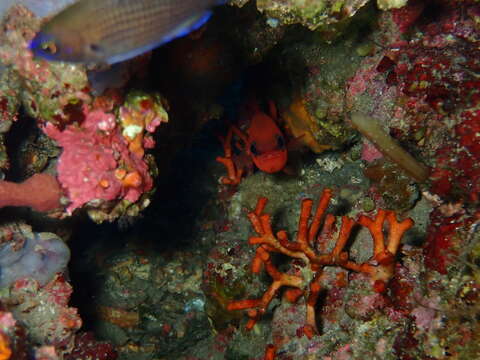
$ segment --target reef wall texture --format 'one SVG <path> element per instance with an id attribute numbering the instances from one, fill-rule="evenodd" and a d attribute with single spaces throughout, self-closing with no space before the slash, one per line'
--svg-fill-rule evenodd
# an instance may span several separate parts
<path id="1" fill-rule="evenodd" d="M 325 29 L 331 27 L 342 26 L 362 8 L 368 3 L 368 0 L 350 0 L 344 1 L 322 0 L 317 1 L 307 0 L 302 1 L 294 0 L 256 0 L 255 2 L 258 10 L 268 16 L 270 25 L 274 25 L 281 24 L 285 25 L 292 24 L 301 24 L 312 30 Z M 385 10 L 400 8 L 406 5 L 407 0 L 378 0 L 377 4 L 380 9 Z M 249 0 L 232 0 L 230 3 L 241 7 Z"/>
<path id="2" fill-rule="evenodd" d="M 2 1 L 0 44 L 0 359 L 74 360 L 155 359 L 213 360 L 228 359 L 479 359 L 480 243 L 480 4 L 476 1 L 419 0 L 337 1 L 282 0 L 232 1 L 215 9 L 213 18 L 202 28 L 163 47 L 113 67 L 55 62 L 34 58 L 27 45 L 47 18 L 70 1 Z"/>

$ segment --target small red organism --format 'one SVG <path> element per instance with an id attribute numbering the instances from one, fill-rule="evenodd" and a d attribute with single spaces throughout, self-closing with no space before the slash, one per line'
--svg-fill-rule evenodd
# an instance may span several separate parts
<path id="1" fill-rule="evenodd" d="M 403 34 L 414 24 L 421 14 L 425 7 L 426 2 L 417 0 L 412 0 L 414 1 L 409 1 L 407 5 L 402 7 L 398 9 L 392 9 L 392 20 L 397 24 L 399 32 Z"/>
<path id="2" fill-rule="evenodd" d="M 463 242 L 466 237 L 463 233 L 475 220 L 462 214 L 457 214 L 450 217 L 446 217 L 442 214 L 440 209 L 435 209 L 430 216 L 430 224 L 427 231 L 428 235 L 424 246 L 425 264 L 427 268 L 434 270 L 442 274 L 447 274 L 449 265 L 453 263 L 460 252 Z"/>
<path id="3" fill-rule="evenodd" d="M 346 216 L 342 217 L 341 225 L 335 245 L 331 252 L 324 254 L 316 252 L 317 235 L 321 227 L 324 214 L 332 196 L 332 190 L 324 189 L 313 217 L 310 222 L 313 202 L 310 198 L 302 200 L 296 241 L 289 241 L 286 230 L 278 231 L 275 236 L 272 231 L 270 215 L 264 213 L 268 198 L 260 197 L 253 212 L 248 213 L 248 217 L 257 235 L 249 238 L 249 244 L 258 245 L 252 264 L 252 273 L 258 273 L 264 267 L 266 271 L 272 278 L 273 282 L 261 298 L 231 301 L 227 307 L 228 310 L 247 310 L 249 320 L 246 326 L 247 330 L 251 330 L 258 320 L 266 311 L 270 302 L 277 294 L 282 287 L 286 287 L 285 296 L 290 302 L 296 302 L 303 294 L 306 298 L 306 324 L 303 328 L 303 334 L 310 338 L 317 332 L 315 316 L 315 308 L 321 289 L 321 279 L 324 266 L 339 266 L 346 269 L 368 274 L 376 292 L 385 292 L 388 281 L 394 276 L 395 264 L 395 255 L 399 248 L 401 240 L 405 232 L 413 226 L 413 220 L 408 218 L 398 223 L 394 212 L 381 210 L 372 218 L 362 215 L 357 221 Z M 348 241 L 353 228 L 357 224 L 368 228 L 373 239 L 374 253 L 369 261 L 359 264 L 349 260 L 349 255 L 344 249 Z M 304 265 L 304 269 L 294 274 L 280 272 L 272 261 L 271 255 L 276 252 L 301 261 Z M 384 241 L 384 222 L 388 222 L 388 240 Z M 332 223 L 333 215 L 327 213 L 325 223 Z"/>
<path id="4" fill-rule="evenodd" d="M 437 150 L 436 155 L 436 165 L 432 174 L 432 192 L 444 197 L 451 198 L 456 198 L 460 197 L 474 204 L 479 202 L 480 184 L 480 120 L 480 111 L 476 110 L 463 111 L 459 117 L 460 122 L 456 125 L 454 129 L 457 141 L 451 140 Z"/>
<path id="5" fill-rule="evenodd" d="M 257 103 L 252 103 L 247 106 L 247 119 L 248 125 L 246 131 L 242 132 L 239 128 L 233 125 L 230 127 L 225 138 L 221 138 L 225 155 L 222 157 L 217 157 L 217 161 L 225 165 L 228 175 L 221 178 L 221 183 L 229 185 L 238 185 L 240 182 L 245 170 L 245 166 L 240 165 L 240 162 L 236 160 L 232 150 L 232 138 L 234 134 L 240 139 L 243 144 L 236 143 L 240 150 L 244 151 L 247 157 L 262 171 L 269 173 L 274 173 L 280 171 L 285 167 L 288 158 L 285 138 L 276 123 L 277 115 L 277 111 L 274 104 L 271 100 L 269 103 L 269 115 L 261 111 Z"/>
<path id="6" fill-rule="evenodd" d="M 118 357 L 117 353 L 112 345 L 108 343 L 104 342 L 100 342 L 96 341 L 92 333 L 88 332 L 76 334 L 75 338 L 74 347 L 72 351 L 64 357 L 67 360 L 87 359 L 96 360 L 114 360 Z"/>

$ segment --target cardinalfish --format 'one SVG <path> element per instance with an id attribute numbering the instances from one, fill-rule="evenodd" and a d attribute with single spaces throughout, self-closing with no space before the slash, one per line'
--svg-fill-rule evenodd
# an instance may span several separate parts
<path id="1" fill-rule="evenodd" d="M 95 63 L 112 64 L 127 60 L 148 51 L 197 29 L 207 22 L 211 15 L 213 6 L 226 2 L 224 0 L 79 0 L 62 11 L 45 24 L 31 42 L 30 47 L 35 56 L 41 57 L 53 61 L 61 61 L 79 63 Z"/>
<path id="2" fill-rule="evenodd" d="M 274 173 L 284 169 L 286 165 L 288 155 L 285 139 L 277 124 L 277 112 L 275 104 L 269 100 L 269 114 L 262 112 L 257 103 L 251 103 L 250 107 L 253 112 L 250 117 L 250 121 L 247 129 L 245 138 L 247 154 L 251 156 L 254 163 L 260 170 L 269 173 Z"/>

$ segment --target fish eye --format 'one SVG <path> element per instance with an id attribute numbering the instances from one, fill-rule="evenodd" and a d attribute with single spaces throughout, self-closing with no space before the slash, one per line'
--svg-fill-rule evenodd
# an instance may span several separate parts
<path id="1" fill-rule="evenodd" d="M 258 150 L 255 142 L 252 142 L 250 146 L 250 152 L 254 155 L 256 156 L 259 155 L 259 151 Z"/>
<path id="2" fill-rule="evenodd" d="M 97 44 L 93 43 L 89 45 L 91 51 L 94 52 L 99 52 L 101 51 L 101 47 Z"/>
<path id="3" fill-rule="evenodd" d="M 283 137 L 284 136 L 278 135 L 276 136 L 277 146 L 280 149 L 284 149 L 285 147 L 285 141 Z"/>
<path id="4" fill-rule="evenodd" d="M 57 53 L 58 50 L 56 45 L 54 41 L 46 41 L 41 44 L 41 48 L 44 52 L 52 55 Z"/>

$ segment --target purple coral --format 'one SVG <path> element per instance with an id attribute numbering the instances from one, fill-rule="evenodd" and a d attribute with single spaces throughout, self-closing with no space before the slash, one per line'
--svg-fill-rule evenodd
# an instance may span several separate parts
<path id="1" fill-rule="evenodd" d="M 43 285 L 52 279 L 56 273 L 64 271 L 70 258 L 70 250 L 60 238 L 52 233 L 33 233 L 28 226 L 22 226 L 12 233 L 12 240 L 5 244 L 0 249 L 0 287 L 9 286 L 17 280 L 25 278 L 30 278 L 34 279 Z"/>

